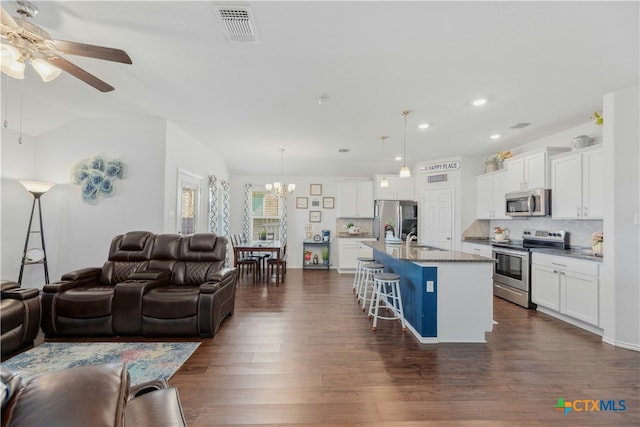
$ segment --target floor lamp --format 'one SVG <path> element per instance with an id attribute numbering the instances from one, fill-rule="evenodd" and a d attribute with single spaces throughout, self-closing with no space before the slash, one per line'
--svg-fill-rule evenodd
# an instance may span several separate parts
<path id="1" fill-rule="evenodd" d="M 49 279 L 45 243 L 43 229 L 42 214 L 40 198 L 45 193 L 54 185 L 53 183 L 34 181 L 19 181 L 34 197 L 29 222 L 23 253 L 18 282 L 21 286 L 24 268 L 25 265 L 38 264 L 42 264 L 44 267 L 45 283 L 49 285 Z M 37 258 L 28 257 L 28 248 L 30 237 L 32 233 L 40 234 L 41 240 L 41 247 L 42 251 L 41 258 L 35 257 Z M 38 213 L 40 226 L 39 230 L 33 231 L 31 229 L 35 210 L 36 202 L 38 206 Z"/>

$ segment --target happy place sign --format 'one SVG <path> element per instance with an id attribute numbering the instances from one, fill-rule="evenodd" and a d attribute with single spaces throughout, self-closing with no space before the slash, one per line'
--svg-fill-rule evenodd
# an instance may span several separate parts
<path id="1" fill-rule="evenodd" d="M 441 162 L 420 166 L 419 168 L 419 172 L 424 174 L 425 173 L 434 173 L 450 171 L 458 170 L 461 166 L 461 162 L 456 160 L 451 161 Z"/>

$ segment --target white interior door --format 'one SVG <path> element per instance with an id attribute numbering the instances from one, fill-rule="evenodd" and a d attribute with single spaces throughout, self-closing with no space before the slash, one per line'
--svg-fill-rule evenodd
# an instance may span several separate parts
<path id="1" fill-rule="evenodd" d="M 421 236 L 420 241 L 427 245 L 447 250 L 452 250 L 452 241 L 453 207 L 452 203 L 453 199 L 453 189 L 449 187 L 423 191 L 422 200 L 422 226 L 419 227 Z"/>

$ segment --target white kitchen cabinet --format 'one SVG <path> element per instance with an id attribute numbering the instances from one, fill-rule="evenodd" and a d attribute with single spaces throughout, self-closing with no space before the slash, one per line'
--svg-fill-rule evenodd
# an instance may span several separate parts
<path id="1" fill-rule="evenodd" d="M 550 314 L 554 316 L 554 312 L 593 326 L 599 326 L 599 263 L 591 261 L 533 252 L 532 257 L 532 301 L 541 307 L 551 310 Z M 583 326 L 579 322 L 577 326 Z"/>
<path id="2" fill-rule="evenodd" d="M 576 152 L 555 156 L 551 159 L 552 201 L 552 215 L 554 219 L 602 219 L 604 212 L 604 177 L 602 164 L 604 153 L 601 147 L 595 147 Z"/>
<path id="3" fill-rule="evenodd" d="M 375 238 L 356 239 L 358 238 L 338 238 L 338 271 L 339 273 L 355 271 L 356 265 L 356 261 L 358 257 L 373 257 L 373 249 L 363 243 L 365 241 L 375 241 Z"/>
<path id="4" fill-rule="evenodd" d="M 507 192 L 519 191 L 542 188 L 550 188 L 550 182 L 548 160 L 551 155 L 557 154 L 568 151 L 570 148 L 558 147 L 544 147 L 543 149 L 523 154 L 506 160 L 507 178 Z"/>
<path id="5" fill-rule="evenodd" d="M 506 214 L 505 201 L 505 197 L 507 182 L 507 173 L 504 171 L 476 176 L 476 218 L 481 219 L 510 219 Z"/>
<path id="6" fill-rule="evenodd" d="M 555 268 L 549 267 L 542 265 L 532 264 L 531 271 L 531 276 L 532 284 L 531 288 L 532 296 L 532 302 L 537 304 L 559 312 L 560 310 L 560 288 L 559 271 Z"/>
<path id="7" fill-rule="evenodd" d="M 492 246 L 490 245 L 475 243 L 464 241 L 462 244 L 462 252 L 471 254 L 478 255 L 489 258 L 492 258 Z"/>
<path id="8" fill-rule="evenodd" d="M 343 182 L 338 184 L 338 217 L 347 218 L 372 218 L 374 214 L 374 200 L 373 181 L 362 181 L 360 182 Z"/>
<path id="9" fill-rule="evenodd" d="M 414 191 L 414 177 L 405 178 L 401 178 L 398 176 L 390 176 L 385 176 L 375 176 L 375 200 L 415 200 Z M 380 183 L 384 177 L 388 180 L 389 186 L 387 187 L 380 187 Z"/>

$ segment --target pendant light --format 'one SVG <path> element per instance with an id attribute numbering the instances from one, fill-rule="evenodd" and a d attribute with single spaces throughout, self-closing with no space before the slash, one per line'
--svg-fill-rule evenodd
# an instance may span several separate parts
<path id="1" fill-rule="evenodd" d="M 407 131 L 407 123 L 406 125 L 407 115 L 411 112 L 408 110 L 402 110 L 402 114 L 404 117 L 404 155 L 403 159 L 404 163 L 399 173 L 399 178 L 406 178 L 411 177 L 411 173 L 406 163 L 407 163 L 406 139 Z"/>
<path id="2" fill-rule="evenodd" d="M 389 187 L 389 182 L 385 174 L 380 182 L 380 186 L 381 188 L 385 188 Z M 382 155 L 384 161 L 384 143 L 388 136 L 381 136 L 382 146 Z"/>

